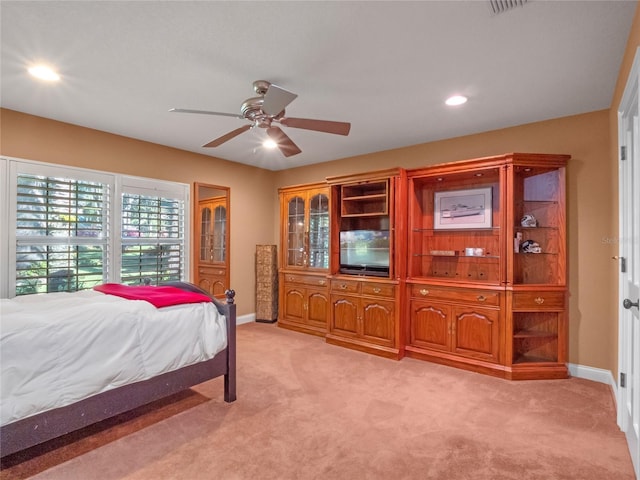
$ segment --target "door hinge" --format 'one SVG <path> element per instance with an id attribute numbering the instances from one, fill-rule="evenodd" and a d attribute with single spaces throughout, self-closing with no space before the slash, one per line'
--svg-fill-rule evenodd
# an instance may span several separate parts
<path id="1" fill-rule="evenodd" d="M 626 262 L 626 258 L 624 257 L 620 257 L 620 263 L 621 273 L 626 273 L 627 269 Z"/>
<path id="2" fill-rule="evenodd" d="M 626 388 L 626 373 L 622 373 L 621 371 L 620 376 L 620 387 L 622 388 Z"/>
<path id="3" fill-rule="evenodd" d="M 622 161 L 626 160 L 626 146 L 621 146 L 620 149 L 620 158 Z"/>

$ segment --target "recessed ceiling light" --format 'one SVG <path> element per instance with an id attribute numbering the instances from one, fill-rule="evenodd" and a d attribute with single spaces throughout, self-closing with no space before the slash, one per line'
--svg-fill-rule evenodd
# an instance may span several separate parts
<path id="1" fill-rule="evenodd" d="M 467 102 L 467 97 L 459 95 L 455 95 L 448 98 L 445 103 L 450 106 L 456 106 L 461 105 Z"/>
<path id="2" fill-rule="evenodd" d="M 267 148 L 268 149 L 273 149 L 277 147 L 277 143 L 275 141 L 271 139 L 268 139 L 263 142 L 263 147 Z"/>
<path id="3" fill-rule="evenodd" d="M 37 65 L 29 68 L 28 70 L 31 75 L 37 78 L 48 81 L 56 81 L 60 79 L 60 76 L 51 68 L 44 65 Z"/>

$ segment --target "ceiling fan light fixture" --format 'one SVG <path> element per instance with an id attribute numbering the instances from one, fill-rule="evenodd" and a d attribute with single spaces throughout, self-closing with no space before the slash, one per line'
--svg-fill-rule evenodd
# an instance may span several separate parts
<path id="1" fill-rule="evenodd" d="M 464 96 L 460 95 L 454 95 L 450 97 L 444 102 L 449 106 L 458 106 L 463 104 L 467 102 L 468 98 Z"/>
<path id="2" fill-rule="evenodd" d="M 33 76 L 39 79 L 47 81 L 59 81 L 60 77 L 53 69 L 45 65 L 35 65 L 29 68 L 28 67 L 28 72 Z"/>
<path id="3" fill-rule="evenodd" d="M 274 149 L 278 146 L 276 142 L 273 140 L 269 138 L 265 140 L 264 140 L 262 144 L 264 148 L 269 149 Z"/>

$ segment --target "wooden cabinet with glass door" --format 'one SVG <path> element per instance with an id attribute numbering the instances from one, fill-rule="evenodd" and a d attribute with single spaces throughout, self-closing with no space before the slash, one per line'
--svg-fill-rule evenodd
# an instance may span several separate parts
<path id="1" fill-rule="evenodd" d="M 567 305 L 565 170 L 569 155 L 526 154 L 514 153 L 498 156 L 431 166 L 408 172 L 409 228 L 407 295 L 409 302 L 406 355 L 513 379 L 562 378 L 567 377 Z"/>
<path id="2" fill-rule="evenodd" d="M 537 155 L 515 154 L 510 159 L 507 172 L 508 192 L 507 219 L 509 239 L 513 242 L 513 248 L 508 248 L 507 289 L 507 377 L 515 379 L 562 378 L 568 377 L 567 360 L 567 269 L 565 171 L 569 155 Z"/>
<path id="3" fill-rule="evenodd" d="M 329 188 L 324 182 L 280 189 L 281 247 L 279 279 L 279 299 L 278 326 L 321 336 L 325 336 L 329 294 L 327 278 L 329 263 Z"/>
<path id="4" fill-rule="evenodd" d="M 195 283 L 200 287 L 218 298 L 224 298 L 225 292 L 229 287 L 228 251 L 229 225 L 229 211 L 228 188 L 201 184 L 196 183 L 197 210 L 195 217 Z"/>

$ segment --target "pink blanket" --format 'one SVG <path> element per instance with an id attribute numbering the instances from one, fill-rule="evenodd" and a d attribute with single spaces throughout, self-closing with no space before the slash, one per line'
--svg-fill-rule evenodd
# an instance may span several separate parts
<path id="1" fill-rule="evenodd" d="M 133 300 L 143 300 L 148 302 L 159 308 L 173 305 L 204 302 L 210 302 L 211 300 L 208 296 L 200 293 L 185 291 L 173 286 L 131 286 L 113 283 L 107 283 L 101 285 L 95 286 L 94 290 L 107 294 L 114 295 Z"/>

